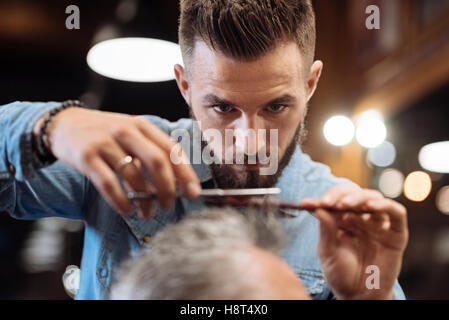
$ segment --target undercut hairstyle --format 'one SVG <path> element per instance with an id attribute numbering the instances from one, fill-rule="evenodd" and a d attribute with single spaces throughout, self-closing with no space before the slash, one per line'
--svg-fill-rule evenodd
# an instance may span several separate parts
<path id="1" fill-rule="evenodd" d="M 304 57 L 304 66 L 309 69 L 314 59 L 316 35 L 315 16 L 312 5 L 310 0 L 180 0 L 179 39 L 185 65 L 188 70 L 189 60 L 193 53 L 196 41 L 202 40 L 213 49 L 220 52 L 229 57 L 239 60 L 254 60 L 262 56 L 282 42 L 295 41 Z"/>
<path id="2" fill-rule="evenodd" d="M 192 299 L 197 300 L 210 299 L 217 300 L 258 299 L 265 298 L 260 281 L 255 278 L 255 263 L 249 249 L 254 248 L 261 249 L 280 257 L 286 245 L 285 233 L 278 220 L 278 216 L 275 211 L 265 210 L 239 212 L 233 209 L 207 209 L 190 215 L 179 222 L 168 226 L 156 234 L 151 243 L 140 251 L 136 257 L 129 259 L 122 264 L 114 278 L 109 298 L 123 300 L 179 300 Z"/>

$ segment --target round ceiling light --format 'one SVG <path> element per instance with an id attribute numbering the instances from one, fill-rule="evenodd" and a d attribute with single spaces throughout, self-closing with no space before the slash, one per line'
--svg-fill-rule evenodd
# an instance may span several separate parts
<path id="1" fill-rule="evenodd" d="M 436 203 L 437 207 L 442 213 L 447 214 L 449 215 L 449 186 L 444 186 L 446 187 L 441 188 L 438 193 L 436 199 Z"/>
<path id="2" fill-rule="evenodd" d="M 356 138 L 360 145 L 366 148 L 373 148 L 378 146 L 385 141 L 387 134 L 387 130 L 380 113 L 374 110 L 370 110 L 359 116 L 357 123 Z"/>
<path id="3" fill-rule="evenodd" d="M 97 73 L 109 78 L 126 81 L 139 82 L 155 82 L 166 81 L 174 79 L 174 72 L 173 68 L 175 64 L 182 64 L 182 57 L 180 48 L 178 44 L 163 40 L 146 38 L 117 38 L 98 43 L 89 50 L 87 57 L 87 62 L 90 68 Z"/>
<path id="4" fill-rule="evenodd" d="M 347 117 L 339 115 L 341 116 L 334 116 L 327 120 L 324 126 L 323 131 L 325 137 L 327 141 L 333 145 L 338 146 L 343 146 L 349 143 L 353 138 L 355 129 L 352 121 Z"/>
<path id="5" fill-rule="evenodd" d="M 369 149 L 367 155 L 369 161 L 373 164 L 379 167 L 387 167 L 391 165 L 395 161 L 396 157 L 396 149 L 394 145 L 388 141 L 384 141 L 383 143 L 376 147 Z"/>
<path id="6" fill-rule="evenodd" d="M 421 166 L 425 169 L 429 171 L 441 173 L 449 173 L 449 141 L 445 141 L 441 142 L 438 142 L 427 145 L 420 149 L 419 156 L 419 162 Z"/>
<path id="7" fill-rule="evenodd" d="M 417 171 L 410 173 L 407 177 L 404 182 L 404 193 L 407 198 L 412 201 L 419 202 L 424 201 L 431 192 L 432 184 L 430 176 L 426 173 L 421 171 Z"/>
<path id="8" fill-rule="evenodd" d="M 381 174 L 379 180 L 379 188 L 382 193 L 386 196 L 390 198 L 395 198 L 399 197 L 402 193 L 404 179 L 404 175 L 398 170 L 394 169 L 385 169 Z"/>

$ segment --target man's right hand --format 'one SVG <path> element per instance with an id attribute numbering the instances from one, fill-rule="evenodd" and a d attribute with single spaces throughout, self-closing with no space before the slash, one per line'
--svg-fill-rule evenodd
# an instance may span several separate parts
<path id="1" fill-rule="evenodd" d="M 170 161 L 170 152 L 176 144 L 167 134 L 145 119 L 134 116 L 72 107 L 62 111 L 54 116 L 47 128 L 47 146 L 56 158 L 71 166 L 89 178 L 94 185 L 109 203 L 118 211 L 124 215 L 132 214 L 132 205 L 121 185 L 115 173 L 119 173 L 128 189 L 135 191 L 147 191 L 156 192 L 160 206 L 166 210 L 173 206 L 177 192 L 176 183 L 178 182 L 184 195 L 190 198 L 198 197 L 201 190 L 200 183 L 187 158 L 183 153 L 184 161 L 176 165 Z M 148 200 L 140 200 L 138 205 L 139 215 L 143 218 L 150 218 L 152 214 L 152 203 Z M 129 154 L 136 160 L 132 164 L 128 164 L 118 168 L 120 161 Z M 145 166 L 151 177 L 154 186 L 146 180 L 140 166 Z M 45 115 L 34 126 L 33 133 L 36 138 Z"/>

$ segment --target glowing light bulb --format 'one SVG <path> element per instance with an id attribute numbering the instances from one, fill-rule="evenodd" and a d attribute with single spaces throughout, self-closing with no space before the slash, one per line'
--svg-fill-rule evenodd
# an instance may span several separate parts
<path id="1" fill-rule="evenodd" d="M 426 145 L 420 150 L 419 155 L 419 162 L 421 166 L 425 169 L 433 172 L 442 173 L 449 173 L 449 141 L 443 141 Z"/>
<path id="2" fill-rule="evenodd" d="M 421 171 L 416 171 L 409 174 L 405 180 L 404 185 L 404 193 L 407 198 L 412 201 L 420 202 L 426 199 L 429 194 L 431 190 L 432 184 L 430 176 L 426 173 Z"/>
<path id="3" fill-rule="evenodd" d="M 404 176 L 399 170 L 393 169 L 385 169 L 381 174 L 379 180 L 379 190 L 387 197 L 392 198 L 396 198 L 400 196 L 402 192 L 403 184 L 404 180 Z"/>
<path id="4" fill-rule="evenodd" d="M 142 38 L 119 38 L 101 42 L 92 47 L 89 51 L 87 57 L 87 62 L 90 68 L 96 72 L 106 77 L 119 80 L 137 82 L 154 82 L 165 81 L 174 79 L 174 73 L 173 68 L 175 64 L 182 64 L 182 57 L 180 48 L 178 44 L 158 39 Z"/>
<path id="5" fill-rule="evenodd" d="M 391 165 L 395 161 L 396 157 L 396 150 L 393 144 L 387 141 L 385 141 L 378 146 L 374 148 L 369 149 L 367 155 L 369 161 L 373 164 L 379 167 L 387 167 Z"/>
<path id="6" fill-rule="evenodd" d="M 353 139 L 354 135 L 354 126 L 351 120 L 347 117 L 339 115 L 341 116 L 334 116 L 327 120 L 325 124 L 323 129 L 324 135 L 327 141 L 332 144 L 336 146 L 341 146 L 346 145 Z"/>
<path id="7" fill-rule="evenodd" d="M 357 141 L 364 147 L 368 148 L 372 148 L 380 145 L 386 138 L 387 134 L 387 130 L 380 113 L 374 110 L 371 110 L 366 112 L 359 116 L 357 123 L 356 136 Z"/>
<path id="8" fill-rule="evenodd" d="M 441 188 L 438 193 L 436 199 L 436 204 L 439 211 L 445 214 L 448 214 L 449 216 L 449 186 L 444 186 L 446 187 Z"/>

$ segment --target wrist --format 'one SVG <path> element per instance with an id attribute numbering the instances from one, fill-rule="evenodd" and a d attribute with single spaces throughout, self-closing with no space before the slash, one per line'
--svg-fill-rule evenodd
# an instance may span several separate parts
<path id="1" fill-rule="evenodd" d="M 53 154 L 53 149 L 55 137 L 61 122 L 62 122 L 66 113 L 70 113 L 70 109 L 76 108 L 78 106 L 68 106 L 54 114 L 51 119 L 48 123 L 43 133 L 41 138 L 43 145 L 49 153 Z M 41 124 L 40 129 L 44 123 L 45 117 Z M 64 124 L 61 125 L 64 127 Z"/>
<path id="2" fill-rule="evenodd" d="M 58 120 L 62 112 L 69 108 L 78 107 L 84 107 L 84 104 L 78 101 L 74 100 L 69 100 L 64 102 L 59 106 L 51 110 L 39 119 L 33 127 L 33 138 L 36 153 L 41 162 L 48 165 L 52 163 L 57 160 L 53 154 L 51 134 L 55 128 Z"/>

